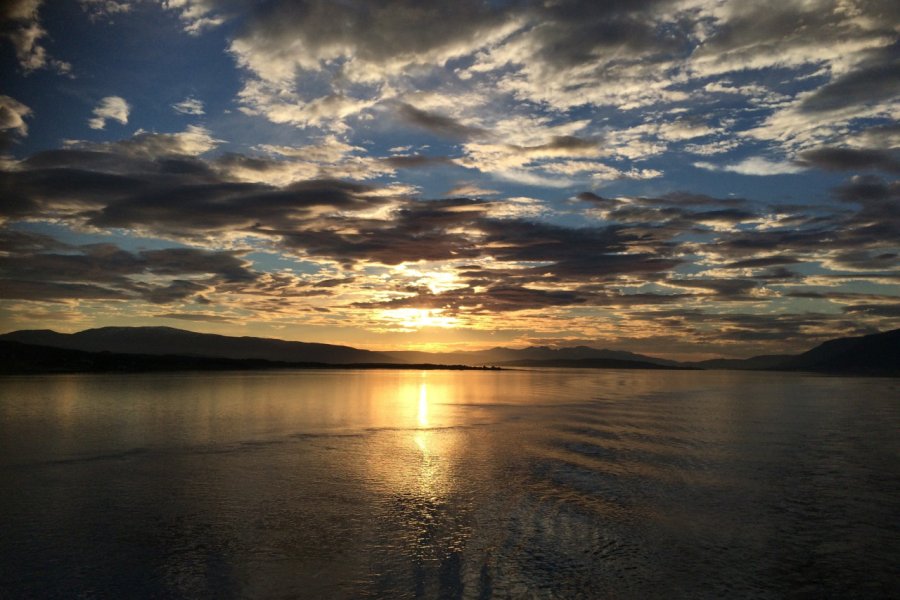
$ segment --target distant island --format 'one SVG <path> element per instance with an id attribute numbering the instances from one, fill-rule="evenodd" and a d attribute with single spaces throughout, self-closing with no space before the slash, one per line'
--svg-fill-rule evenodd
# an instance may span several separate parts
<path id="1" fill-rule="evenodd" d="M 236 337 L 199 333 L 167 327 L 105 327 L 68 334 L 47 330 L 23 330 L 0 335 L 0 374 L 83 372 L 124 372 L 198 370 L 211 371 L 275 369 L 323 369 L 346 368 L 375 369 L 427 369 L 552 368 L 699 370 L 718 369 L 792 371 L 861 375 L 900 376 L 900 329 L 863 336 L 833 339 L 797 355 L 767 355 L 741 359 L 718 359 L 690 362 L 679 362 L 629 352 L 580 346 L 563 348 L 535 347 L 521 349 L 499 348 L 472 352 L 432 353 L 407 351 L 378 352 L 337 345 L 298 342 L 256 337 Z"/>

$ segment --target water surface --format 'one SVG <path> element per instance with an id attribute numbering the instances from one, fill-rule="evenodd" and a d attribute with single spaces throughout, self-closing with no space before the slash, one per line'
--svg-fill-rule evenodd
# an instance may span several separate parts
<path id="1" fill-rule="evenodd" d="M 9 377 L 0 380 L 0 589 L 2 597 L 169 598 L 505 598 L 892 597 L 900 584 L 900 381 L 768 373 L 547 370 L 490 372 L 328 371 Z"/>

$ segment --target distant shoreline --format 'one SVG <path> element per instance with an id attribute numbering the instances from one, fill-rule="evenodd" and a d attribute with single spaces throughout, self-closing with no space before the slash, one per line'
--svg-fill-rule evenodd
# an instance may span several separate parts
<path id="1" fill-rule="evenodd" d="M 273 361 L 262 359 L 241 359 L 180 355 L 158 355 L 83 351 L 27 344 L 9 341 L 0 341 L 0 375 L 59 374 L 86 373 L 132 373 L 200 371 L 208 372 L 243 371 L 338 369 L 389 370 L 469 370 L 477 371 L 502 370 L 496 366 L 449 365 L 426 363 L 411 364 L 403 363 L 334 363 Z"/>
<path id="2" fill-rule="evenodd" d="M 579 346 L 568 348 L 531 347 L 523 349 L 496 348 L 484 351 L 445 353 L 432 353 L 411 351 L 377 352 L 350 347 L 264 338 L 222 336 L 161 327 L 108 327 L 64 335 L 50 330 L 19 331 L 0 335 L 0 374 L 41 374 L 60 373 L 273 370 L 277 369 L 452 370 L 493 370 L 527 368 L 622 369 L 645 370 L 725 370 L 826 373 L 835 375 L 900 377 L 900 329 L 861 336 L 829 340 L 801 354 L 762 355 L 743 359 L 713 359 L 696 362 L 681 362 L 628 352 Z"/>

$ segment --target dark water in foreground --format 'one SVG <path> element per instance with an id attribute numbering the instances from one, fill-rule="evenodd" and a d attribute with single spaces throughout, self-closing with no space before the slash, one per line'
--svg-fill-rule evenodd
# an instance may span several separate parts
<path id="1" fill-rule="evenodd" d="M 827 378 L 786 373 L 557 371 L 488 372 L 349 371 L 213 374 L 102 375 L 4 378 L 0 388 L 0 596 L 79 598 L 698 598 L 798 598 L 897 597 L 900 572 L 900 380 Z"/>

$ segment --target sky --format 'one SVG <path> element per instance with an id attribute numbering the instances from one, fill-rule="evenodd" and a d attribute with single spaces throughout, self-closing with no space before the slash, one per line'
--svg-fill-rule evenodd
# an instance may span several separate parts
<path id="1" fill-rule="evenodd" d="M 49 329 L 68 332 L 108 325 L 170 326 L 205 332 L 343 344 L 372 349 L 467 350 L 497 347 L 594 345 L 681 359 L 799 351 L 831 338 L 897 328 L 900 316 L 900 4 L 893 0 L 794 1 L 650 0 L 491 2 L 232 0 L 6 0 L 0 14 L 0 330 Z"/>

